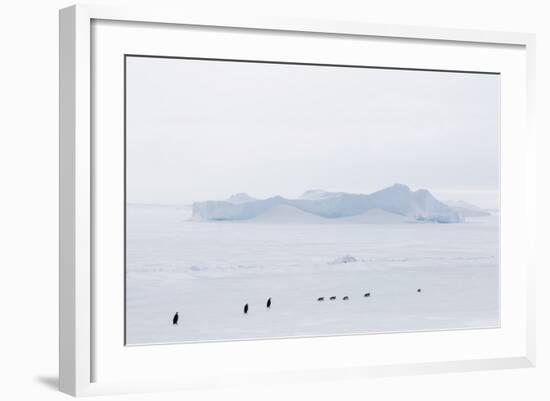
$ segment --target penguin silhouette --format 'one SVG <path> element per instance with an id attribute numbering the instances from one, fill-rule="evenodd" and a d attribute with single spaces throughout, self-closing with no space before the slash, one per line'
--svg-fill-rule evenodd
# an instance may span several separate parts
<path id="1" fill-rule="evenodd" d="M 271 299 L 270 297 L 267 301 L 266 307 L 269 308 L 271 307 Z"/>
<path id="2" fill-rule="evenodd" d="M 248 304 L 245 304 L 244 309 L 244 314 L 247 314 L 248 312 L 248 308 L 249 310 Z"/>
<path id="3" fill-rule="evenodd" d="M 331 295 L 330 300 L 336 300 L 336 296 L 332 296 Z"/>
<path id="4" fill-rule="evenodd" d="M 343 300 L 349 300 L 349 296 L 345 296 L 344 295 Z"/>
<path id="5" fill-rule="evenodd" d="M 320 297 L 316 300 L 319 301 L 324 301 L 324 297 Z"/>
<path id="6" fill-rule="evenodd" d="M 421 291 L 420 287 L 419 289 L 418 287 L 417 292 L 420 293 Z"/>
<path id="7" fill-rule="evenodd" d="M 173 323 L 173 325 L 177 325 L 178 324 L 179 316 L 177 311 L 174 316 L 172 321 Z"/>
<path id="8" fill-rule="evenodd" d="M 370 297 L 370 291 L 369 293 L 365 293 L 364 296 L 365 297 Z"/>

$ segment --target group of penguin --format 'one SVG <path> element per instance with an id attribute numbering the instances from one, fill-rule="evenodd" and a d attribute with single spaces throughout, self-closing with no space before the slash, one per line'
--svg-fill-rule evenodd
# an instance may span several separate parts
<path id="1" fill-rule="evenodd" d="M 177 311 L 173 317 L 172 322 L 173 325 L 177 325 L 179 320 L 179 315 Z M 245 303 L 243 310 L 244 314 L 247 314 L 249 309 L 249 307 L 248 302 L 246 305 Z M 267 300 L 266 305 L 266 307 L 269 308 L 271 307 L 271 297 Z"/>
<path id="2" fill-rule="evenodd" d="M 172 321 L 173 325 L 177 325 L 178 324 L 179 316 L 177 311 L 174 316 Z M 249 307 L 248 303 L 246 303 L 243 308 L 244 315 L 248 313 Z M 266 308 L 271 308 L 271 304 L 272 302 L 271 297 L 269 297 L 266 303 Z M 316 301 L 321 302 L 325 300 L 325 297 L 319 297 Z M 371 296 L 370 292 L 364 293 L 364 297 L 367 298 Z M 337 298 L 336 296 L 332 296 L 328 299 L 331 300 L 336 300 Z M 341 299 L 344 300 L 349 300 L 349 296 L 345 296 Z M 421 292 L 421 288 L 417 288 L 417 293 Z"/>
<path id="3" fill-rule="evenodd" d="M 249 309 L 249 306 L 247 302 L 244 306 L 243 310 L 244 314 L 247 314 Z M 272 302 L 271 297 L 267 300 L 266 304 L 266 308 L 271 308 L 271 304 Z"/>
<path id="4" fill-rule="evenodd" d="M 325 301 L 325 297 L 320 297 L 316 300 L 319 302 L 321 302 Z M 345 296 L 341 299 L 345 301 L 346 301 L 350 299 L 349 296 Z M 328 299 L 331 300 L 336 300 L 337 298 L 336 296 L 332 296 Z M 370 297 L 370 292 L 368 292 L 364 294 L 364 297 Z"/>

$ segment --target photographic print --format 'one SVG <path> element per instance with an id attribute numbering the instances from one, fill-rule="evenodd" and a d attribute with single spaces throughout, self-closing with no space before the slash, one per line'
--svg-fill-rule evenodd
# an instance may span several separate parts
<path id="1" fill-rule="evenodd" d="M 499 249 L 499 162 L 500 75 L 494 73 L 403 69 L 361 66 L 164 57 L 125 56 L 125 343 L 131 345 L 344 335 L 395 332 L 494 328 L 500 326 Z"/>

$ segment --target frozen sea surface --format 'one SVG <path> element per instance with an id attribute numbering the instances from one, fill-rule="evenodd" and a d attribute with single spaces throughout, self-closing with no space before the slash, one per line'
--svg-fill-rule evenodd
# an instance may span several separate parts
<path id="1" fill-rule="evenodd" d="M 499 327 L 499 271 L 498 216 L 482 217 L 458 224 L 300 224 L 268 222 L 189 222 L 189 209 L 170 207 L 148 207 L 128 206 L 127 211 L 127 235 L 126 322 L 127 344 L 136 344 L 350 334 L 408 331 Z M 179 311 L 179 325 L 172 325 L 172 316 Z M 270 296 L 273 302 L 270 310 L 264 305 Z M 250 305 L 248 315 L 242 312 L 246 302 Z M 325 301 L 317 302 L 318 297 L 325 297 Z"/>

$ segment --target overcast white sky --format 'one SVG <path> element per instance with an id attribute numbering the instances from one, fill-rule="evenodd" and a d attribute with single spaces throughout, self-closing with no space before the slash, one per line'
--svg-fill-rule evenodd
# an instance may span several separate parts
<path id="1" fill-rule="evenodd" d="M 426 188 L 442 200 L 461 199 L 486 207 L 496 207 L 498 203 L 499 159 L 499 77 L 494 75 L 247 63 L 129 57 L 127 61 L 127 198 L 129 202 L 174 204 L 213 199 L 220 200 L 240 191 L 262 199 L 276 194 L 295 198 L 308 189 L 368 193 L 396 183 L 408 184 L 412 189 Z"/>

